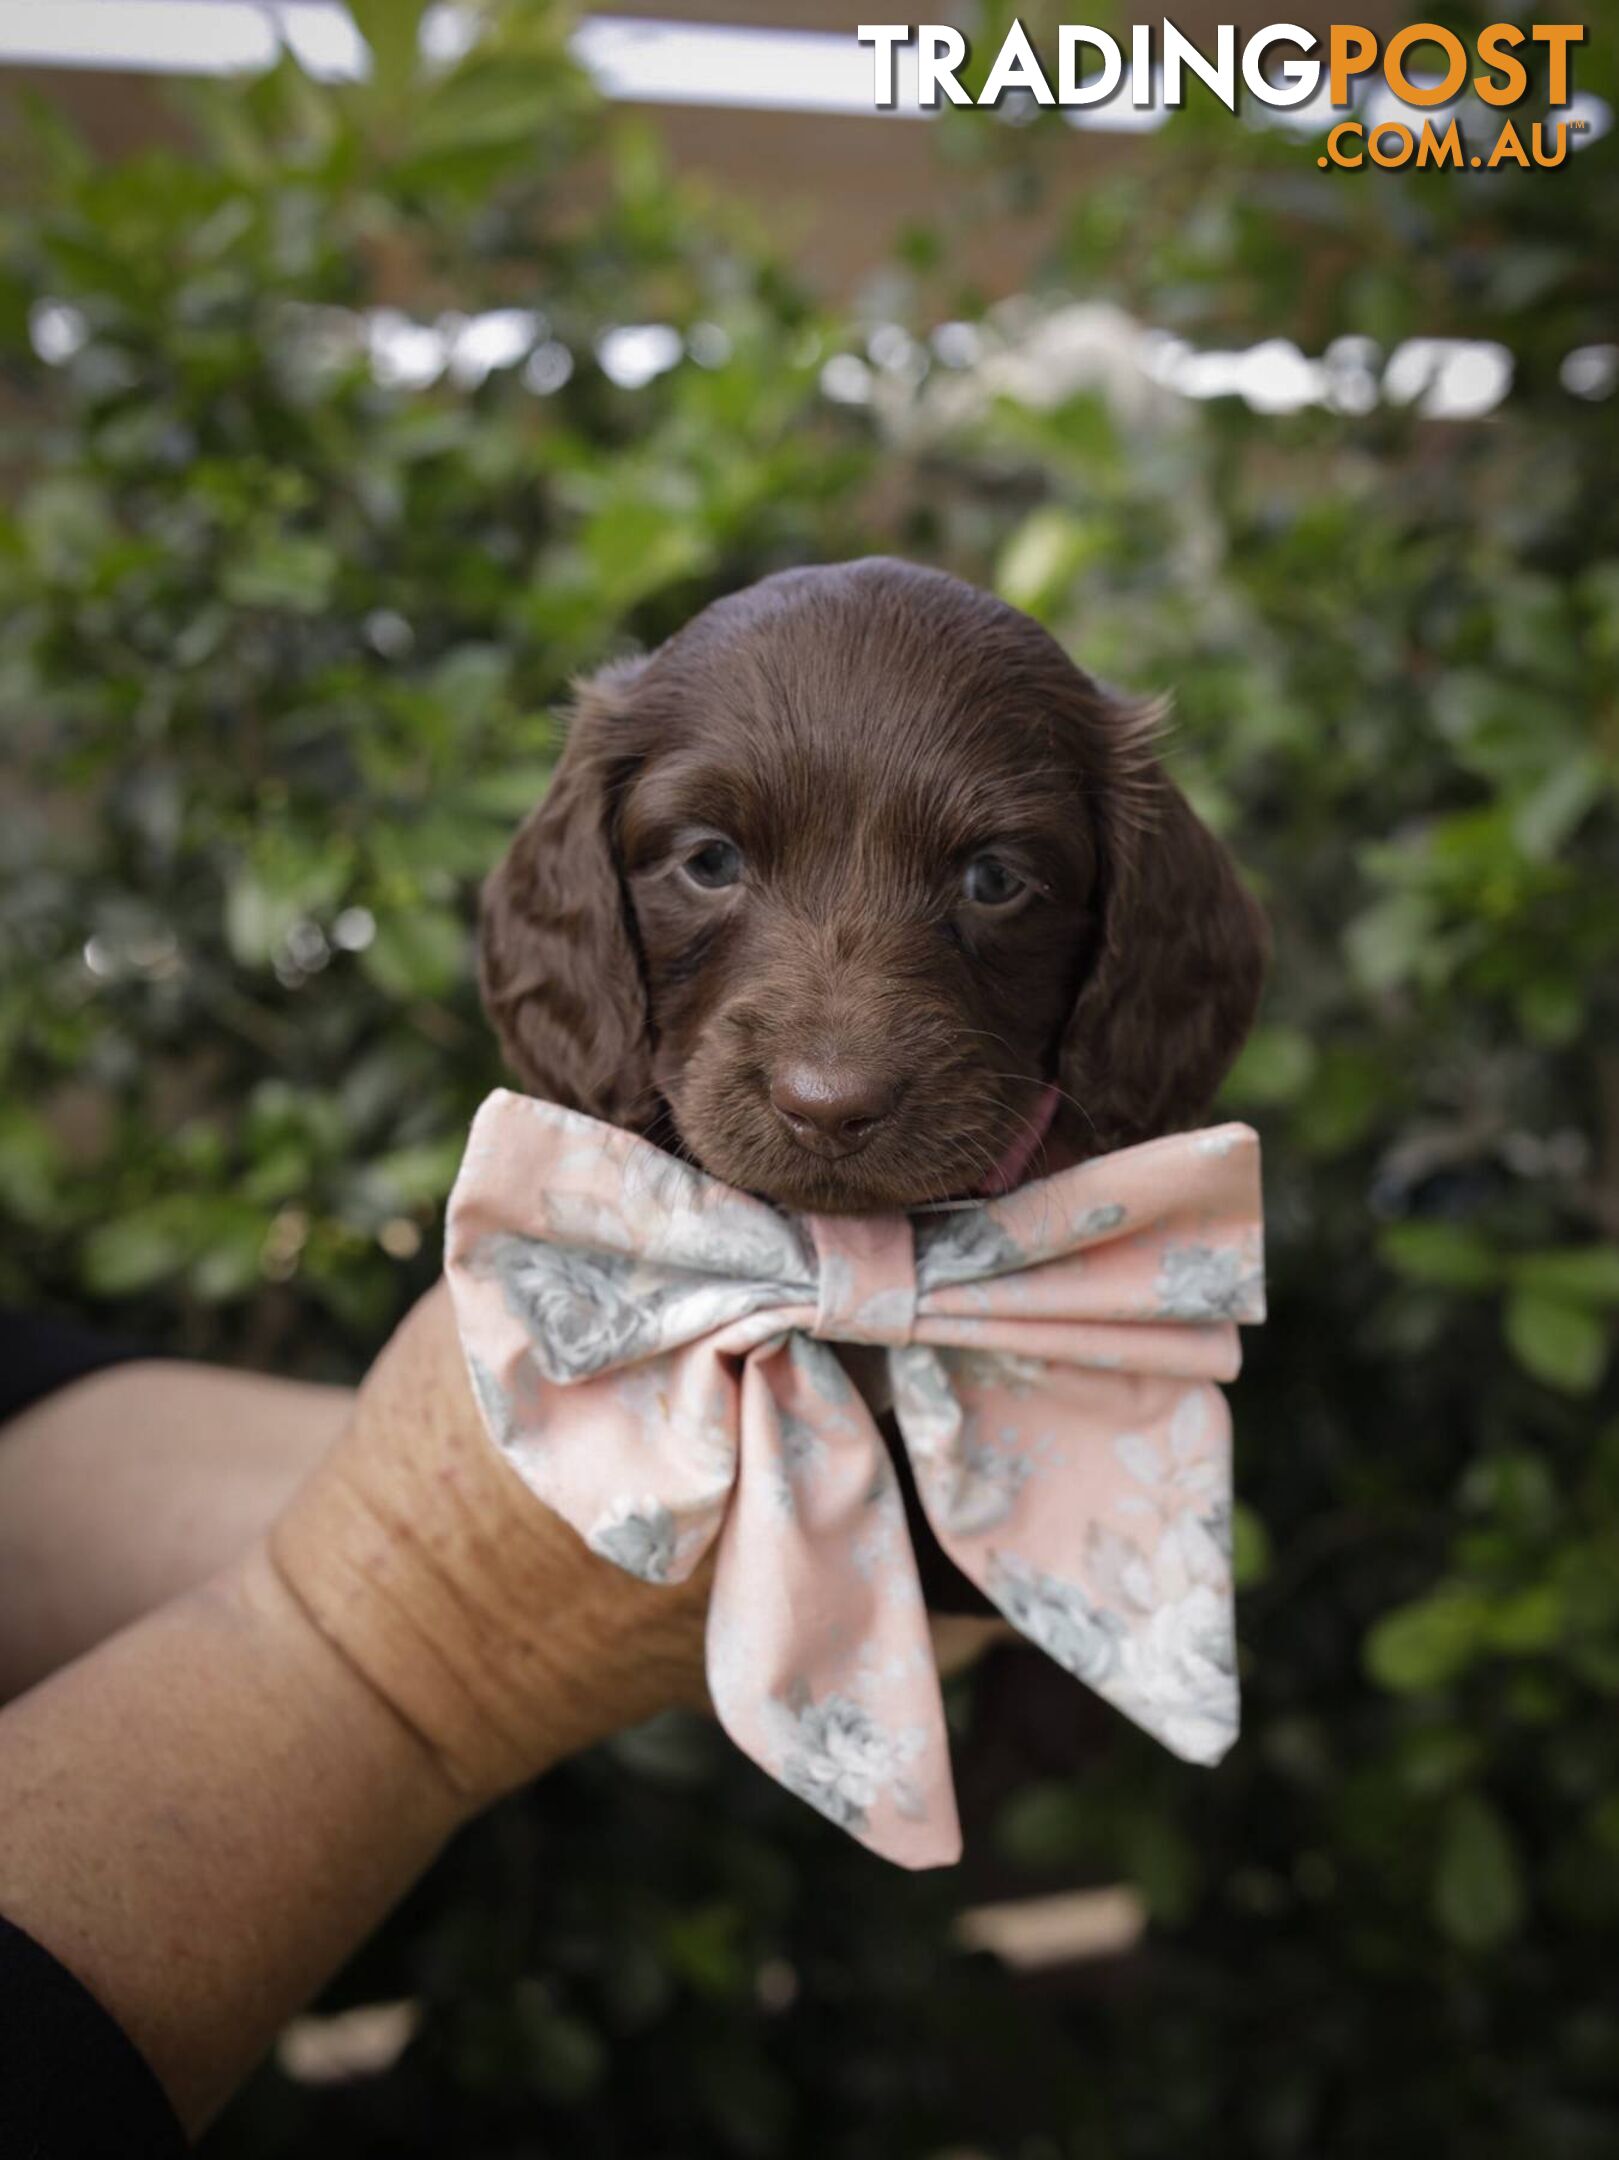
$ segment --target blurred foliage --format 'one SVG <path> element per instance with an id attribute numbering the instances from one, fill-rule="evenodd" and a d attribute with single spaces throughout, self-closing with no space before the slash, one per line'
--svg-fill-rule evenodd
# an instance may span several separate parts
<path id="1" fill-rule="evenodd" d="M 342 1983 L 345 1996 L 419 1995 L 425 2031 L 391 2076 L 321 2095 L 267 2074 L 214 2136 L 218 2153 L 922 2156 L 973 2150 L 1016 2160 L 1284 2159 L 1466 2150 L 1478 2160 L 1580 2160 L 1619 2149 L 1619 1393 L 1610 1359 L 1619 1300 L 1619 505 L 1619 400 L 1564 388 L 1562 362 L 1619 325 L 1619 135 L 1548 174 L 1320 173 L 1311 144 L 1196 106 L 1074 196 L 1059 122 L 947 115 L 940 151 L 981 178 L 986 215 L 1043 209 L 1052 250 L 1030 296 L 977 322 L 948 231 L 911 233 L 873 321 L 838 320 L 801 291 L 740 213 L 672 183 L 633 124 L 603 122 L 542 10 L 507 10 L 462 63 L 423 75 L 411 7 L 360 8 L 379 63 L 365 88 L 318 90 L 293 70 L 191 100 L 197 147 L 100 166 L 36 114 L 0 244 L 9 506 L 0 518 L 0 699 L 8 735 L 0 1003 L 0 1289 L 86 1306 L 151 1340 L 298 1370 L 353 1372 L 433 1263 L 438 1215 L 468 1113 L 496 1072 L 468 972 L 472 887 L 543 783 L 566 677 L 772 566 L 886 545 L 996 584 L 1108 677 L 1177 693 L 1176 770 L 1248 864 L 1278 931 L 1274 989 L 1226 1099 L 1266 1134 L 1274 1310 L 1238 1390 L 1247 1737 L 1217 1775 L 1184 1769 L 1008 1652 L 955 1699 L 972 1856 L 959 1876 L 913 1880 L 874 1864 L 688 1724 L 650 1729 L 557 1777 L 468 1837 Z M 1017 365 L 1077 295 L 1209 349 L 1281 335 L 1334 360 L 1335 403 L 1282 413 L 1181 400 L 1140 373 Z M 1125 1876 L 1155 1922 L 1138 1957 L 1028 1983 L 951 1946 L 964 1902 Z M 1392 345 L 1426 335 L 1500 339 L 1515 356 L 1511 394 L 1484 420 L 1442 423 L 1375 391 Z M 1612 48 L 1594 43 L 1575 79 L 1619 103 Z M 509 310 L 493 364 L 467 322 Z"/>

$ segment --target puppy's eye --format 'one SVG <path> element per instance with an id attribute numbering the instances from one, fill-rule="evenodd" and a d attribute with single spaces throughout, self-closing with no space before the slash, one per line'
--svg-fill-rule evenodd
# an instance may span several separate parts
<path id="1" fill-rule="evenodd" d="M 743 867 L 741 851 L 728 840 L 716 838 L 705 842 L 684 858 L 681 868 L 688 881 L 705 891 L 717 891 L 736 885 L 741 879 Z"/>
<path id="2" fill-rule="evenodd" d="M 1000 858 L 989 853 L 974 858 L 967 864 L 962 877 L 962 896 L 973 905 L 991 910 L 1008 908 L 1025 897 L 1031 889 L 1027 879 Z"/>

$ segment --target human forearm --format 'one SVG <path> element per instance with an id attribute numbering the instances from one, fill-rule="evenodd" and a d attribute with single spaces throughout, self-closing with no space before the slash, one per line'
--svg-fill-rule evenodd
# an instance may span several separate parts
<path id="1" fill-rule="evenodd" d="M 113 1367 L 59 1388 L 0 1428 L 0 1703 L 11 1698 L 149 1611 L 210 1578 L 260 1536 L 344 1428 L 354 1408 L 352 1390 L 173 1361 L 143 1359 Z"/>
<path id="2" fill-rule="evenodd" d="M 114 1638 L 0 1714 L 0 1908 L 84 1979 L 141 2047 L 188 2121 L 200 2121 L 227 2093 L 274 2033 L 409 1885 L 453 1828 L 487 1802 L 605 1733 L 700 1693 L 705 1582 L 658 1590 L 626 1579 L 537 1501 L 483 1435 L 441 1286 L 413 1312 L 366 1379 L 348 1426 L 267 1537 L 214 1580 Z"/>
<path id="3" fill-rule="evenodd" d="M 259 1548 L 220 1577 L 114 1638 L 0 1714 L 0 1908 L 81 1977 L 143 2050 L 185 2121 L 195 2127 L 214 2110 L 273 2037 L 424 1868 L 470 1806 L 448 1783 L 427 1747 L 310 1624 Z"/>

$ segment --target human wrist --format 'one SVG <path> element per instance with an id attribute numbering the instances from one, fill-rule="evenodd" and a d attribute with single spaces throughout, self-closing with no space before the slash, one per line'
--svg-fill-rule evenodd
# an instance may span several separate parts
<path id="1" fill-rule="evenodd" d="M 478 1804 L 457 1780 L 432 1739 L 311 1609 L 273 1550 L 273 1531 L 254 1541 L 187 1601 L 198 1609 L 199 1621 L 254 1643 L 255 1653 L 294 1683 L 311 1712 L 313 1724 L 343 1735 L 345 1751 L 368 1763 L 367 1777 L 386 1786 L 390 1817 L 417 1837 L 446 1839 L 475 1811 Z"/>
<path id="2" fill-rule="evenodd" d="M 513 1548 L 530 1543 L 529 1525 L 507 1521 L 496 1536 L 483 1487 L 484 1466 L 470 1460 L 447 1466 L 430 1491 L 421 1491 L 410 1448 L 389 1448 L 376 1432 L 350 1433 L 267 1534 L 264 1555 L 283 1590 L 311 1626 L 415 1738 L 445 1786 L 469 1812 L 543 1770 L 566 1749 L 561 1730 L 552 1738 L 549 1710 L 561 1678 L 538 1653 L 539 1616 L 525 1610 L 538 1573 L 533 1552 L 522 1566 Z"/>
<path id="3" fill-rule="evenodd" d="M 488 1439 L 472 1397 L 442 1286 L 408 1316 L 361 1390 L 350 1427 L 271 1530 L 266 1550 L 284 1585 L 311 1621 L 429 1750 L 440 1773 L 473 1810 L 614 1730 L 678 1701 L 700 1700 L 704 1582 L 659 1589 L 635 1581 L 592 1553 L 562 1520 L 539 1502 Z"/>

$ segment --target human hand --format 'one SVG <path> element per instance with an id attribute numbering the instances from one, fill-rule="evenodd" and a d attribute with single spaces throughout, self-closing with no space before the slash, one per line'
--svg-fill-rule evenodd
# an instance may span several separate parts
<path id="1" fill-rule="evenodd" d="M 352 1422 L 270 1533 L 270 1551 L 280 1576 L 321 1631 L 421 1738 L 471 1811 L 606 1735 L 671 1706 L 704 1704 L 703 1637 L 712 1561 L 680 1585 L 647 1586 L 589 1551 L 573 1530 L 535 1498 L 489 1441 L 469 1385 L 446 1285 L 441 1282 L 409 1313 L 361 1386 Z"/>

